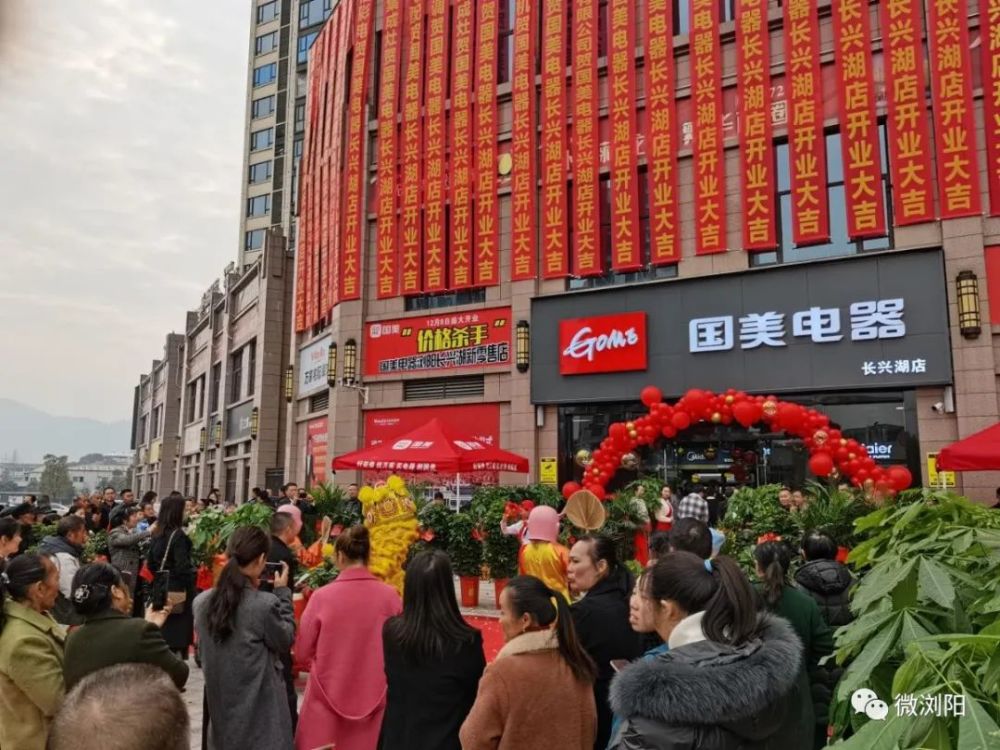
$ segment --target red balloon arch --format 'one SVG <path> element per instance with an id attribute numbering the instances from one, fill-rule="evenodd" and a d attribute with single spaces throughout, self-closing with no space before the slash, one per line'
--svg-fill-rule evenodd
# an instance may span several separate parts
<path id="1" fill-rule="evenodd" d="M 911 486 L 912 474 L 905 466 L 879 467 L 864 445 L 853 439 L 844 438 L 840 430 L 831 428 L 829 418 L 816 410 L 768 396 L 752 396 L 740 391 L 729 390 L 722 394 L 696 389 L 689 390 L 675 405 L 664 404 L 661 391 L 656 386 L 647 386 L 641 392 L 641 400 L 650 412 L 634 421 L 612 423 L 607 435 L 592 455 L 581 482 L 566 482 L 561 489 L 565 498 L 582 489 L 591 490 L 602 502 L 606 497 L 605 487 L 622 465 L 622 459 L 638 447 L 652 444 L 662 437 L 669 440 L 698 422 L 728 425 L 735 422 L 746 428 L 762 422 L 771 430 L 780 431 L 801 438 L 810 452 L 809 470 L 819 478 L 843 477 L 856 486 L 892 495 Z"/>

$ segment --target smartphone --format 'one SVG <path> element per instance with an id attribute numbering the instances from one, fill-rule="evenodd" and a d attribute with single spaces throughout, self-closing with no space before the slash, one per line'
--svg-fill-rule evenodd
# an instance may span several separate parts
<path id="1" fill-rule="evenodd" d="M 610 662 L 612 668 L 616 673 L 621 671 L 623 669 L 630 663 L 629 660 L 621 659 L 615 659 Z"/>
<path id="2" fill-rule="evenodd" d="M 265 569 L 262 575 L 262 579 L 268 581 L 274 581 L 276 577 L 281 574 L 283 567 L 282 563 L 277 563 L 267 562 L 265 565 Z"/>

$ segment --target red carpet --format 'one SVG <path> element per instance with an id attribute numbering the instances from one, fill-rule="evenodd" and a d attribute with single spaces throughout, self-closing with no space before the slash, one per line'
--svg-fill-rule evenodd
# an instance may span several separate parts
<path id="1" fill-rule="evenodd" d="M 496 659 L 497 654 L 504 644 L 504 639 L 500 624 L 498 619 L 494 618 L 466 615 L 464 618 L 470 625 L 482 631 L 485 656 L 488 664 L 492 662 Z"/>

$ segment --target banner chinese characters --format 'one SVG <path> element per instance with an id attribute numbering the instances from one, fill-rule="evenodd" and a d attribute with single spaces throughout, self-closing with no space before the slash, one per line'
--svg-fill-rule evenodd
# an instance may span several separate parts
<path id="1" fill-rule="evenodd" d="M 426 126 L 424 152 L 426 160 L 424 238 L 424 292 L 442 292 L 447 285 L 445 193 L 446 175 L 446 80 L 448 65 L 448 0 L 428 0 L 428 23 L 426 93 Z"/>
<path id="2" fill-rule="evenodd" d="M 512 154 L 513 164 L 512 187 L 512 280 L 533 280 L 536 275 L 536 183 L 535 58 L 536 3 L 531 0 L 517 0 L 514 40 L 514 63 L 512 93 L 513 124 L 512 129 Z"/>
<path id="3" fill-rule="evenodd" d="M 786 86 L 790 87 L 790 114 L 788 127 L 791 186 L 793 241 L 798 245 L 821 243 L 829 240 L 829 226 L 825 140 L 823 130 L 823 106 L 820 69 L 820 47 L 817 0 L 788 0 L 784 4 L 784 41 L 786 65 Z"/>
<path id="4" fill-rule="evenodd" d="M 542 239 L 543 277 L 547 279 L 564 277 L 568 274 L 567 230 L 566 107 L 566 13 L 565 0 L 547 0 L 544 4 L 542 58 L 542 141 L 541 145 L 542 199 Z"/>
<path id="5" fill-rule="evenodd" d="M 609 0 L 608 6 L 610 35 L 608 76 L 611 141 L 611 188 L 612 264 L 615 271 L 633 271 L 642 267 L 642 239 L 639 222 L 637 158 L 635 145 L 637 129 L 635 105 L 636 97 L 635 64 L 635 6 L 632 0 Z"/>
<path id="6" fill-rule="evenodd" d="M 398 292 L 396 215 L 397 115 L 401 13 L 401 0 L 384 0 L 381 75 L 379 97 L 378 137 L 378 212 L 377 235 L 377 297 L 382 298 L 395 296 Z"/>
<path id="7" fill-rule="evenodd" d="M 472 116 L 471 93 L 473 55 L 475 34 L 474 19 L 474 1 L 456 2 L 453 7 L 454 40 L 453 79 L 451 99 L 451 165 L 450 169 L 451 235 L 450 289 L 460 289 L 472 286 L 473 280 L 472 250 L 473 246 L 473 221 L 471 193 L 473 175 L 472 164 Z"/>
<path id="8" fill-rule="evenodd" d="M 885 0 L 879 4 L 883 43 L 883 53 L 890 164 L 892 172 L 894 223 L 901 226 L 934 220 L 931 156 L 932 150 L 925 97 L 926 83 L 922 37 L 921 6 L 912 0 Z"/>
<path id="9" fill-rule="evenodd" d="M 421 240 L 422 236 L 421 207 L 422 192 L 423 128 L 421 109 L 423 72 L 422 68 L 423 54 L 424 0 L 407 0 L 407 65 L 403 92 L 401 148 L 402 153 L 401 208 L 400 214 L 401 292 L 405 295 L 419 294 L 422 290 Z"/>
<path id="10" fill-rule="evenodd" d="M 1000 215 L 1000 0 L 980 0 L 980 44 L 982 48 L 982 71 L 989 188 L 990 192 L 990 214 L 994 216 Z"/>
<path id="11" fill-rule="evenodd" d="M 480 286 L 494 285 L 499 282 L 497 168 L 498 151 L 497 140 L 497 68 L 498 0 L 479 0 L 476 76 L 475 136 L 476 140 L 475 160 L 476 188 L 475 215 L 475 266 L 476 284 Z"/>
<path id="12" fill-rule="evenodd" d="M 696 252 L 701 255 L 726 251 L 725 173 L 722 126 L 721 53 L 719 34 L 719 4 L 714 0 L 690 0 L 691 30 L 690 34 L 692 95 L 696 113 L 695 118 L 693 155 L 696 220 Z"/>
<path id="13" fill-rule="evenodd" d="M 573 212 L 573 273 L 581 277 L 602 274 L 602 256 L 598 194 L 599 184 L 599 150 L 598 123 L 599 107 L 597 69 L 598 51 L 598 0 L 577 0 L 573 9 L 574 30 L 572 35 L 573 47 L 573 183 L 574 191 Z"/>
<path id="14" fill-rule="evenodd" d="M 743 127 L 740 150 L 742 172 L 743 239 L 744 249 L 748 251 L 772 250 L 777 246 L 775 212 L 774 165 L 771 113 L 770 57 L 767 0 L 738 0 L 736 11 L 737 68 L 741 119 Z"/>
<path id="15" fill-rule="evenodd" d="M 981 208 L 973 112 L 971 64 L 969 45 L 969 20 L 966 0 L 936 0 L 928 3 L 931 84 L 935 126 L 941 218 L 946 219 L 980 214 Z"/>
<path id="16" fill-rule="evenodd" d="M 347 62 L 352 29 L 353 6 L 341 5 L 335 12 L 338 25 L 338 47 L 336 60 L 332 69 L 333 113 L 331 126 L 331 167 L 329 216 L 332 229 L 331 236 L 331 251 L 329 255 L 330 271 L 326 287 L 330 290 L 331 302 L 330 308 L 324 306 L 324 315 L 336 304 L 339 286 L 341 235 L 339 229 L 341 225 L 343 185 L 343 118 L 347 97 Z M 328 25 L 334 22 L 329 20 Z"/>
<path id="17" fill-rule="evenodd" d="M 853 239 L 883 236 L 886 232 L 884 197 L 882 182 L 880 147 L 875 108 L 875 96 L 871 49 L 871 27 L 868 0 L 840 0 L 832 9 L 837 69 L 839 80 L 840 126 L 848 236 Z"/>

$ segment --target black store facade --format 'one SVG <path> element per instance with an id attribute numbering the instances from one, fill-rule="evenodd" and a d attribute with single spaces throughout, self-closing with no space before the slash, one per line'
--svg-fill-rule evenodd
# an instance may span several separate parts
<path id="1" fill-rule="evenodd" d="M 645 385 L 657 385 L 669 401 L 696 387 L 720 393 L 730 389 L 777 397 L 819 409 L 848 436 L 860 440 L 880 464 L 907 464 L 916 479 L 922 476 L 916 406 L 917 388 L 952 384 L 952 365 L 943 257 L 939 249 L 884 253 L 829 261 L 540 297 L 531 302 L 531 384 L 533 404 L 558 406 L 559 482 L 580 478 L 573 457 L 578 450 L 596 448 L 612 423 L 647 414 L 638 397 Z M 808 477 L 807 454 L 800 442 L 786 435 L 747 430 L 735 425 L 702 424 L 641 451 L 642 473 L 655 473 L 674 484 L 715 481 L 731 485 L 780 482 L 800 487 Z M 636 475 L 622 470 L 611 486 L 616 488 Z"/>

